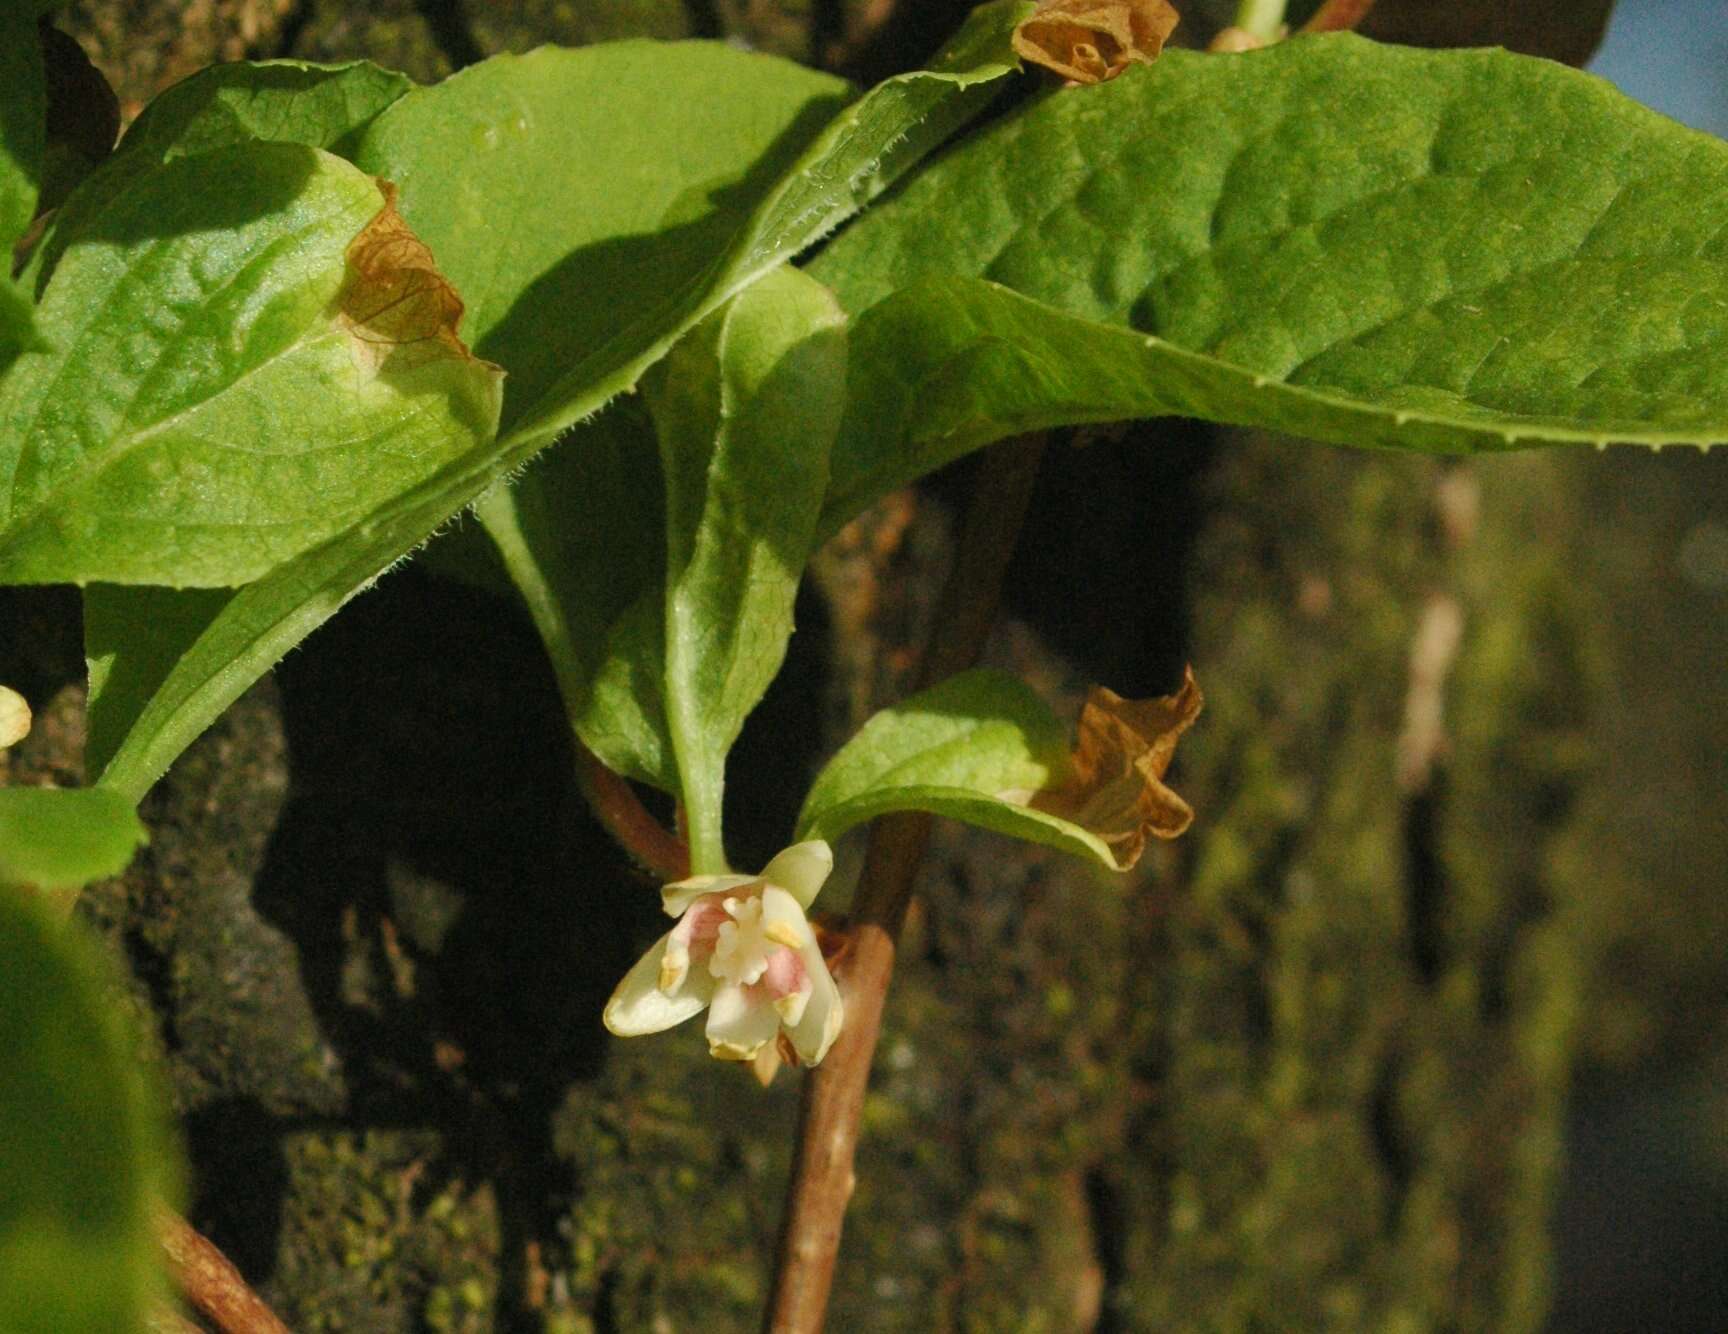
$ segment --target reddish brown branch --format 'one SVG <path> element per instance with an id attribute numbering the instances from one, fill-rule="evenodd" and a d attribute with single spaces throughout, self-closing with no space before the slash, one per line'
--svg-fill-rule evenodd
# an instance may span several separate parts
<path id="1" fill-rule="evenodd" d="M 845 1027 L 821 1066 L 805 1075 L 793 1172 L 781 1224 L 774 1288 L 764 1327 L 776 1334 L 818 1334 L 822 1329 L 846 1207 L 854 1185 L 853 1164 L 861 1113 L 900 930 L 929 834 L 929 816 L 904 812 L 875 822 L 853 911 L 853 945 L 840 977 L 845 1003 Z M 974 664 L 995 619 L 1006 569 L 1024 519 L 1045 440 L 1036 434 L 998 445 L 985 456 L 956 557 L 921 664 L 918 686 L 924 688 Z"/>
<path id="2" fill-rule="evenodd" d="M 168 1258 L 171 1275 L 188 1302 L 226 1334 L 291 1334 L 286 1325 L 281 1322 L 222 1252 L 176 1213 L 162 1208 L 157 1215 L 157 1236 Z"/>
<path id="3" fill-rule="evenodd" d="M 644 867 L 665 882 L 682 880 L 690 874 L 688 845 L 663 827 L 643 805 L 626 779 L 608 768 L 581 740 L 573 738 L 576 754 L 576 773 L 579 786 L 593 813 L 610 835 Z"/>
<path id="4" fill-rule="evenodd" d="M 1305 33 L 1352 30 L 1361 22 L 1374 7 L 1375 0 L 1326 0 L 1301 29 Z"/>

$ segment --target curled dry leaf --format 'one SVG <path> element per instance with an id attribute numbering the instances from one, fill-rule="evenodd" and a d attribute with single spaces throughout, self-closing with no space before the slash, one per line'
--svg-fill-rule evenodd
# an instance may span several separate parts
<path id="1" fill-rule="evenodd" d="M 1184 833 L 1194 818 L 1189 804 L 1162 782 L 1179 740 L 1201 711 L 1203 699 L 1190 667 L 1177 694 L 1139 701 L 1124 699 L 1105 687 L 1094 685 L 1083 708 L 1069 777 L 1062 786 L 1035 794 L 1029 805 L 1090 831 L 1111 848 L 1120 869 L 1127 870 L 1138 861 L 1148 835 L 1169 839 Z"/>
<path id="2" fill-rule="evenodd" d="M 341 324 L 351 335 L 357 362 L 374 375 L 388 362 L 394 369 L 409 369 L 444 357 L 475 360 L 456 332 L 465 307 L 455 289 L 438 270 L 432 254 L 396 209 L 397 188 L 390 182 L 378 179 L 385 205 L 346 248 L 348 278 L 339 298 Z"/>
<path id="3" fill-rule="evenodd" d="M 1168 0 L 1043 0 L 1035 13 L 1016 28 L 1012 45 L 1021 59 L 1050 69 L 1076 84 L 1094 84 L 1114 78 L 1133 63 L 1149 64 L 1157 57 L 1180 18 Z"/>

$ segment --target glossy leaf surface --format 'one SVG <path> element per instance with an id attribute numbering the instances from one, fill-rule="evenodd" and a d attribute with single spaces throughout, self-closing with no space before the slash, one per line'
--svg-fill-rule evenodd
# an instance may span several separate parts
<path id="1" fill-rule="evenodd" d="M 922 810 L 1067 852 L 1115 870 L 1117 860 L 1101 840 L 1079 826 L 1024 805 L 1033 792 L 1057 784 L 1066 773 L 1069 757 L 1066 732 L 1039 696 L 1015 678 L 987 668 L 963 673 L 873 716 L 824 768 L 810 792 L 798 821 L 798 837 L 832 840 L 854 826 L 891 811 Z"/>
<path id="2" fill-rule="evenodd" d="M 497 372 L 451 345 L 401 334 L 376 318 L 399 303 L 395 281 L 353 268 L 348 248 L 385 206 L 377 184 L 340 158 L 295 144 L 255 144 L 176 159 L 112 196 L 60 262 L 40 308 L 38 323 L 57 351 L 20 358 L 0 391 L 0 577 L 10 582 L 109 582 L 211 587 L 244 583 L 357 522 L 377 506 L 491 437 L 498 405 Z"/>
<path id="3" fill-rule="evenodd" d="M 1438 451 L 1476 451 L 1565 441 L 1712 442 L 1728 438 L 1728 145 L 1660 118 L 1586 75 L 1497 51 L 1413 52 L 1342 35 L 1298 40 L 1239 57 L 1176 51 L 1109 84 L 1053 94 L 956 148 L 825 250 L 811 267 L 857 313 L 920 281 L 975 277 L 999 284 L 1038 306 L 951 287 L 920 309 L 909 294 L 887 334 L 859 321 L 858 387 L 836 472 L 870 471 L 869 450 L 916 456 L 907 434 L 930 436 L 931 464 L 1022 425 L 1177 411 L 1349 443 Z M 966 446 L 900 416 L 872 444 L 865 419 L 872 396 L 896 381 L 966 409 Z M 1107 334 L 1140 334 L 1140 353 Z"/>

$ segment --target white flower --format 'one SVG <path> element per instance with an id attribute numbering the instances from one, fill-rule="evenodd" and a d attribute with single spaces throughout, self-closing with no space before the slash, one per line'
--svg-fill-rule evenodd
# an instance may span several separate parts
<path id="1" fill-rule="evenodd" d="M 809 1066 L 820 1062 L 837 1036 L 842 1022 L 842 1001 L 805 914 L 833 867 L 829 844 L 818 840 L 798 844 L 778 854 L 758 876 L 703 875 L 663 887 L 664 910 L 679 923 L 647 952 L 618 985 L 604 1012 L 605 1027 L 618 1036 L 637 1036 L 666 1030 L 708 1007 L 707 1035 L 712 1056 L 749 1062 L 784 1031 L 799 1059 Z"/>

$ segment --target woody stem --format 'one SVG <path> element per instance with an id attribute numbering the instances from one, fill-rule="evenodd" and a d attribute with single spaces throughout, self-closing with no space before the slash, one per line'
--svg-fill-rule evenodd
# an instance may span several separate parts
<path id="1" fill-rule="evenodd" d="M 684 879 L 690 874 L 690 853 L 685 841 L 666 829 L 643 805 L 626 779 L 606 766 L 580 739 L 573 736 L 576 777 L 581 791 L 598 822 L 646 870 L 666 882 Z"/>
<path id="2" fill-rule="evenodd" d="M 155 1219 L 159 1243 L 165 1252 L 174 1281 L 188 1301 L 225 1334 L 291 1334 L 288 1329 L 245 1280 L 228 1258 L 178 1214 L 162 1208 Z"/>
<path id="3" fill-rule="evenodd" d="M 853 906 L 852 947 L 839 978 L 845 1005 L 845 1025 L 822 1065 L 805 1075 L 792 1176 L 782 1217 L 773 1293 L 764 1324 L 770 1334 L 817 1334 L 822 1329 L 845 1212 L 853 1184 L 853 1163 L 865 1093 L 901 927 L 928 838 L 930 818 L 920 813 L 898 813 L 874 822 L 858 892 Z M 1042 433 L 1000 443 L 984 456 L 961 540 L 921 662 L 917 687 L 923 689 L 975 664 L 996 617 L 1006 571 L 1024 521 L 1045 442 Z"/>

